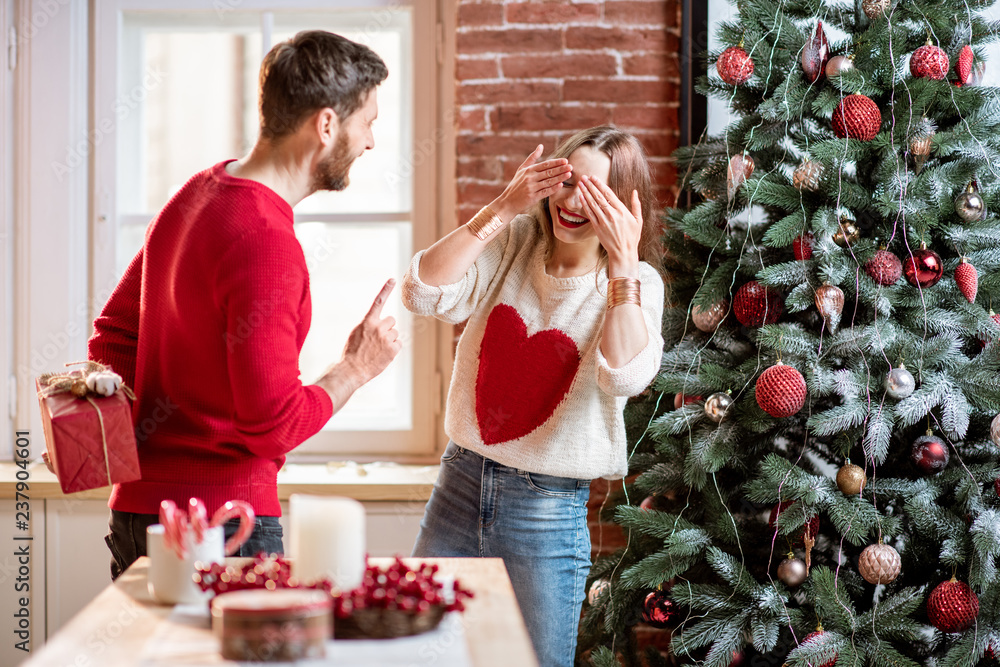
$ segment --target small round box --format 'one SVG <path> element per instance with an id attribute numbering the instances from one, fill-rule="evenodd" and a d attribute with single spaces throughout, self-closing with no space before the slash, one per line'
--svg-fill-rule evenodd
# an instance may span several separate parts
<path id="1" fill-rule="evenodd" d="M 332 599 L 328 593 L 316 590 L 288 589 L 272 590 L 242 590 L 219 595 L 212 600 L 212 623 L 214 632 L 220 637 L 222 657 L 229 660 L 272 662 L 325 657 L 325 642 L 332 636 Z"/>

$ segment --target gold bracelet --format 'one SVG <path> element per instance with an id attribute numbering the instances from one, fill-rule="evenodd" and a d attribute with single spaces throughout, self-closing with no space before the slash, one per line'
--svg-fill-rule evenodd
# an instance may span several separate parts
<path id="1" fill-rule="evenodd" d="M 477 238 L 484 241 L 504 224 L 499 215 L 487 204 L 465 225 L 475 234 Z"/>
<path id="2" fill-rule="evenodd" d="M 608 310 L 617 306 L 625 304 L 633 304 L 641 306 L 640 291 L 640 281 L 635 278 L 617 277 L 609 280 L 608 284 L 607 307 Z"/>

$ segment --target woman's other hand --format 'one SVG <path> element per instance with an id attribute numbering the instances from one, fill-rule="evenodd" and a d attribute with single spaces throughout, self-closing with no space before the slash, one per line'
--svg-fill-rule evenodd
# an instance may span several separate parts
<path id="1" fill-rule="evenodd" d="M 631 198 L 631 209 L 624 204 L 607 185 L 597 178 L 585 175 L 580 178 L 579 183 L 587 216 L 593 225 L 599 241 L 608 254 L 608 277 L 636 277 L 638 268 L 638 250 L 643 224 L 641 205 L 637 191 L 633 190 Z"/>
<path id="2" fill-rule="evenodd" d="M 572 168 L 567 159 L 560 158 L 538 162 L 544 147 L 540 143 L 536 148 L 519 167 L 514 176 L 501 195 L 490 205 L 504 221 L 508 221 L 555 192 L 572 173 Z"/>

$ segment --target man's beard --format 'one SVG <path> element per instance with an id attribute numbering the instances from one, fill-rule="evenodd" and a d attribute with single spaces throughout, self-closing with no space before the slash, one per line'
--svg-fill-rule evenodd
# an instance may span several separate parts
<path id="1" fill-rule="evenodd" d="M 313 191 L 341 191 L 349 185 L 349 170 L 355 158 L 349 154 L 346 136 L 343 132 L 339 133 L 330 155 L 319 162 L 313 177 Z"/>

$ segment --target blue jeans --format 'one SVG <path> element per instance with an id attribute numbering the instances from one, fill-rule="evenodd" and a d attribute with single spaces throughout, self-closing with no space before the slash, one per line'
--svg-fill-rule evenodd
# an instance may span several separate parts
<path id="1" fill-rule="evenodd" d="M 427 504 L 413 554 L 419 557 L 499 557 L 504 561 L 541 667 L 571 667 L 574 663 L 579 622 L 586 580 L 590 567 L 590 541 L 586 505 L 589 495 L 590 481 L 530 473 L 502 465 L 451 442 L 445 451 L 438 480 Z"/>
<path id="2" fill-rule="evenodd" d="M 105 537 L 105 541 L 112 555 L 111 564 L 112 581 L 116 579 L 141 556 L 147 555 L 146 528 L 150 525 L 159 523 L 158 514 L 143 514 L 110 510 L 109 532 Z M 259 552 L 283 554 L 282 529 L 277 516 L 257 516 L 253 533 L 233 556 L 256 556 Z M 235 533 L 239 526 L 239 519 L 232 519 L 223 525 L 226 541 Z"/>

